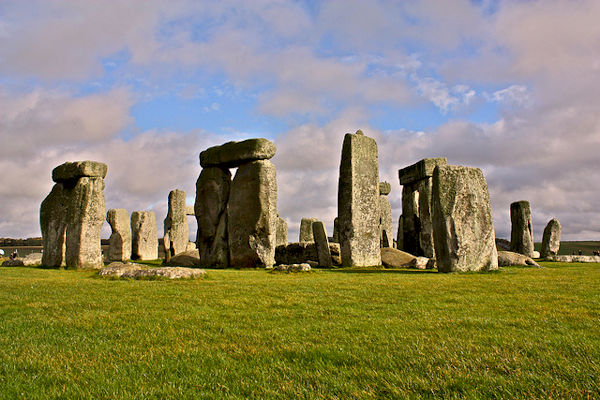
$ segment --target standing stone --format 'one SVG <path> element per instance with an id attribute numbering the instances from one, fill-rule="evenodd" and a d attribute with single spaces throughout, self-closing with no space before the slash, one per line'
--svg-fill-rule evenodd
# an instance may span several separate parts
<path id="1" fill-rule="evenodd" d="M 198 226 L 196 242 L 196 247 L 198 248 L 201 265 L 225 268 L 229 266 L 229 248 L 227 226 L 227 206 L 230 196 L 231 174 L 228 168 L 206 167 L 202 171 L 196 183 L 196 196 L 194 210 Z"/>
<path id="2" fill-rule="evenodd" d="M 377 145 L 375 140 L 366 136 L 360 130 L 353 134 L 346 134 L 344 138 L 340 168 L 338 192 L 338 215 L 339 233 L 342 261 L 343 266 L 370 266 L 381 265 L 379 221 L 379 189 L 378 156 Z"/>
<path id="3" fill-rule="evenodd" d="M 422 253 L 419 241 L 420 234 L 419 203 L 419 192 L 409 185 L 404 185 L 402 193 L 402 223 L 401 228 L 403 236 L 399 242 L 403 243 L 399 249 L 414 255 L 419 255 Z"/>
<path id="4" fill-rule="evenodd" d="M 277 213 L 277 192 L 276 171 L 274 166 L 269 160 L 260 160 L 239 166 L 231 185 L 228 208 L 228 219 L 227 223 L 229 239 L 230 265 L 235 268 L 270 267 L 274 264 L 276 237 Z"/>
<path id="5" fill-rule="evenodd" d="M 530 205 L 528 201 L 519 201 L 512 203 L 510 206 L 511 222 L 511 251 L 525 255 L 529 257 L 533 257 L 534 245 L 532 226 L 532 218 L 530 209 Z"/>
<path id="6" fill-rule="evenodd" d="M 108 258 L 109 261 L 124 261 L 130 259 L 131 255 L 131 230 L 129 213 L 124 209 L 109 209 L 107 213 L 106 220 L 110 224 L 112 231 L 109 241 Z"/>
<path id="7" fill-rule="evenodd" d="M 40 223 L 43 241 L 43 248 L 42 265 L 49 267 L 59 267 L 63 264 L 65 249 L 65 240 L 67 212 L 69 197 L 64 188 L 62 183 L 56 183 L 49 194 L 43 201 L 40 208 Z"/>
<path id="8" fill-rule="evenodd" d="M 333 266 L 331 254 L 328 239 L 324 225 L 322 221 L 317 221 L 312 224 L 313 237 L 317 252 L 318 262 L 320 267 L 329 268 Z"/>
<path id="9" fill-rule="evenodd" d="M 288 243 L 288 226 L 286 221 L 282 218 L 278 216 L 277 218 L 276 237 L 276 246 L 283 245 L 287 245 Z"/>
<path id="10" fill-rule="evenodd" d="M 541 247 L 540 256 L 544 258 L 553 255 L 557 255 L 560 249 L 561 231 L 562 230 L 560 222 L 554 218 L 549 221 L 544 230 L 543 234 L 543 238 Z"/>
<path id="11" fill-rule="evenodd" d="M 164 236 L 163 240 L 165 252 L 168 256 L 173 256 L 187 251 L 187 247 L 189 240 L 189 228 L 187 218 L 186 193 L 182 190 L 177 189 L 169 192 L 168 203 L 168 212 L 164 222 Z"/>
<path id="12" fill-rule="evenodd" d="M 336 216 L 336 218 L 334 218 L 332 242 L 337 243 L 339 243 L 339 220 Z"/>
<path id="13" fill-rule="evenodd" d="M 391 185 L 386 182 L 379 182 L 379 193 L 380 217 L 379 221 L 380 227 L 380 233 L 381 247 L 389 247 L 389 241 L 393 236 L 393 230 L 392 211 L 390 202 L 388 196 L 391 190 Z"/>
<path id="14" fill-rule="evenodd" d="M 404 248 L 404 244 L 403 242 L 404 238 L 403 229 L 403 215 L 400 215 L 398 222 L 397 239 L 395 248 L 398 249 L 402 249 Z"/>
<path id="15" fill-rule="evenodd" d="M 156 218 L 154 212 L 148 211 L 134 211 L 131 216 L 132 244 L 132 260 L 153 260 L 158 259 L 158 239 L 156 223 Z"/>
<path id="16" fill-rule="evenodd" d="M 485 179 L 480 169 L 458 166 L 437 166 L 433 174 L 432 202 L 433 210 L 433 227 L 437 264 L 439 272 L 493 270 L 498 268 L 498 261 L 488 187 Z"/>
<path id="17" fill-rule="evenodd" d="M 299 236 L 299 242 L 313 242 L 313 223 L 319 221 L 315 218 L 302 218 L 301 220 Z"/>
<path id="18" fill-rule="evenodd" d="M 432 179 L 430 178 L 418 181 L 417 188 L 419 195 L 418 199 L 419 231 L 419 240 L 420 254 L 428 258 L 434 258 L 435 254 L 433 234 L 432 209 Z"/>

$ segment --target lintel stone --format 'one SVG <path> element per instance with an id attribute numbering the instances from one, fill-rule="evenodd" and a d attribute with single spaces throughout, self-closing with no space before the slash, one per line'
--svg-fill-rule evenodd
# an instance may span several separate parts
<path id="1" fill-rule="evenodd" d="M 440 166 L 447 165 L 447 158 L 425 158 L 412 165 L 406 167 L 399 170 L 399 176 L 400 184 L 403 185 L 409 184 L 413 182 L 433 176 L 433 172 L 436 166 Z"/>
<path id="2" fill-rule="evenodd" d="M 107 173 L 107 165 L 101 162 L 89 161 L 79 161 L 77 162 L 66 162 L 53 169 L 52 174 L 52 178 L 54 182 L 62 182 L 77 179 L 81 177 L 97 177 L 104 178 Z"/>
<path id="3" fill-rule="evenodd" d="M 208 167 L 235 168 L 254 161 L 271 159 L 275 154 L 276 148 L 275 143 L 263 138 L 256 138 L 238 142 L 232 141 L 219 146 L 211 147 L 200 153 L 200 164 L 203 168 Z"/>

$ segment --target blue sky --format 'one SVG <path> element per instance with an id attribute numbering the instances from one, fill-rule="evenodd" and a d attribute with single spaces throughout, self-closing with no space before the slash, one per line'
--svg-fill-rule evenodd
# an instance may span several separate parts
<path id="1" fill-rule="evenodd" d="M 490 187 L 496 231 L 499 237 L 509 236 L 509 203 L 524 199 L 531 200 L 536 238 L 551 217 L 560 219 L 566 239 L 598 239 L 600 234 L 600 191 L 593 184 L 582 188 L 579 182 L 599 180 L 600 106 L 596 95 L 600 93 L 599 2 L 592 0 L 501 1 L 437 0 L 253 1 L 140 1 L 6 1 L 0 4 L 0 168 L 11 173 L 0 176 L 0 236 L 39 236 L 38 205 L 51 188 L 50 169 L 68 160 L 93 159 L 108 163 L 107 208 L 153 209 L 162 222 L 169 190 L 183 188 L 193 203 L 199 152 L 215 144 L 252 137 L 268 137 L 277 144 L 279 214 L 289 222 L 291 238 L 295 237 L 301 217 L 322 218 L 330 232 L 336 209 L 337 174 L 343 134 L 361 129 L 378 141 L 381 179 L 392 183 L 391 198 L 395 222 L 401 211 L 397 170 L 426 157 L 446 156 L 450 163 L 482 167 Z"/>

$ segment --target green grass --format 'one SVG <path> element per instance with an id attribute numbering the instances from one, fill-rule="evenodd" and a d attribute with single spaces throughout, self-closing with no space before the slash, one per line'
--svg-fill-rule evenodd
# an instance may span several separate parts
<path id="1" fill-rule="evenodd" d="M 50 399 L 55 398 L 111 399 L 174 398 L 461 398 L 600 398 L 600 264 L 543 263 L 547 268 L 507 268 L 497 273 L 446 274 L 403 270 L 333 270 L 302 274 L 274 274 L 261 270 L 208 270 L 207 279 L 180 281 L 105 280 L 95 276 L 94 272 L 29 268 L 0 268 L 0 398 Z"/>

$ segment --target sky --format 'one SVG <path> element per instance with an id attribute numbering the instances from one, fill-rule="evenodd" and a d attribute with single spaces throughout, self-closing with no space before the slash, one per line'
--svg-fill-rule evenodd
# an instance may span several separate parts
<path id="1" fill-rule="evenodd" d="M 265 136 L 278 146 L 273 162 L 277 169 L 279 214 L 289 223 L 290 241 L 296 240 L 301 217 L 323 219 L 330 236 L 337 211 L 337 185 L 343 135 L 360 129 L 378 141 L 380 180 L 390 182 L 394 225 L 401 213 L 401 191 L 397 170 L 428 157 L 447 157 L 449 164 L 481 167 L 488 182 L 497 237 L 510 238 L 510 202 L 530 200 L 535 240 L 540 241 L 545 224 L 555 216 L 562 224 L 563 240 L 600 240 L 600 0 L 476 0 L 334 0 L 330 1 L 236 0 L 207 1 L 99 0 L 1 0 L 0 9 L 0 237 L 40 237 L 39 206 L 52 187 L 51 170 L 66 161 L 93 160 L 108 164 L 105 193 L 107 209 L 154 210 L 161 233 L 170 190 L 185 189 L 189 205 L 194 203 L 195 183 L 201 169 L 198 156 L 203 149 L 229 141 Z M 111 229 L 105 224 L 102 237 L 108 238 Z M 190 218 L 192 235 L 197 227 Z"/>

